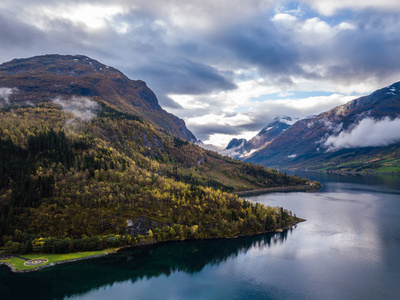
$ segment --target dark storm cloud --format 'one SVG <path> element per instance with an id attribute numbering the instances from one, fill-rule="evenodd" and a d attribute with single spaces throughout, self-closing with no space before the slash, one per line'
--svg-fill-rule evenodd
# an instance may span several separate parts
<path id="1" fill-rule="evenodd" d="M 211 134 L 225 134 L 232 135 L 236 134 L 240 132 L 240 128 L 235 127 L 231 126 L 227 126 L 215 124 L 209 124 L 205 125 L 191 125 L 190 128 L 191 131 L 196 132 L 196 138 L 204 141 L 209 139 Z"/>
<path id="2" fill-rule="evenodd" d="M 346 30 L 333 34 L 331 39 L 322 44 L 318 43 L 319 36 L 315 36 L 315 43 L 303 43 L 298 37 L 299 33 L 295 27 L 288 31 L 281 31 L 278 26 L 266 18 L 255 20 L 232 27 L 214 38 L 215 42 L 230 50 L 235 60 L 252 67 L 256 68 L 261 76 L 271 77 L 274 82 L 283 86 L 289 86 L 293 85 L 291 78 L 296 77 L 308 80 L 325 80 L 336 81 L 342 84 L 349 84 L 372 78 L 379 81 L 383 82 L 393 75 L 399 73 L 400 61 L 400 35 L 397 30 L 400 26 L 400 19 L 398 14 L 378 11 L 365 11 L 356 15 L 350 22 L 356 26 L 353 30 Z M 305 69 L 303 65 L 312 66 L 323 65 L 328 70 L 322 74 Z M 307 20 L 298 19 L 299 23 Z"/>
<path id="3" fill-rule="evenodd" d="M 0 40 L 4 51 L 0 52 L 0 61 L 7 61 L 16 58 L 23 58 L 38 55 L 51 54 L 55 53 L 60 54 L 83 54 L 94 57 L 101 57 L 108 56 L 108 50 L 103 47 L 105 41 L 111 35 L 106 31 L 94 34 L 90 34 L 85 31 L 78 25 L 66 19 L 51 19 L 45 20 L 46 25 L 45 29 L 38 27 L 26 20 L 11 17 L 15 12 L 0 10 Z"/>
<path id="4" fill-rule="evenodd" d="M 330 68 L 326 76 L 334 80 L 352 82 L 368 79 L 372 77 L 379 81 L 387 78 L 399 73 L 400 65 L 400 34 L 397 32 L 400 27 L 400 20 L 398 14 L 391 14 L 387 13 L 383 16 L 381 13 L 368 11 L 358 15 L 355 23 L 357 24 L 355 30 L 346 31 L 339 34 L 332 44 L 332 57 L 336 63 Z M 325 57 L 325 60 L 329 58 Z"/>
<path id="5" fill-rule="evenodd" d="M 153 89 L 153 90 L 157 96 L 158 99 L 160 103 L 162 103 L 163 106 L 166 107 L 174 109 L 183 110 L 183 106 L 173 100 L 162 92 L 160 91 L 158 94 L 158 88 Z"/>
<path id="6" fill-rule="evenodd" d="M 293 84 L 290 77 L 297 76 L 312 80 L 319 76 L 331 80 L 354 81 L 368 77 L 380 77 L 397 72 L 400 64 L 399 52 L 399 21 L 398 14 L 379 11 L 361 11 L 350 21 L 355 25 L 355 29 L 340 33 L 324 45 L 304 45 L 296 39 L 297 31 L 281 31 L 270 19 L 270 15 L 261 12 L 254 17 L 238 21 L 224 17 L 214 31 L 197 31 L 195 38 L 186 30 L 173 25 L 170 19 L 172 14 L 166 8 L 177 9 L 179 1 L 171 1 L 168 6 L 158 1 L 159 8 L 138 0 L 136 10 L 129 8 L 115 17 L 114 21 L 131 25 L 127 35 L 119 35 L 110 28 L 95 32 L 88 33 L 83 26 L 73 24 L 64 18 L 50 18 L 43 20 L 47 25 L 47 29 L 40 29 L 14 17 L 18 10 L 4 9 L 0 12 L 0 37 L 3 47 L 8 47 L 10 52 L 1 56 L 10 57 L 14 48 L 29 55 L 32 47 L 35 53 L 68 52 L 99 55 L 99 59 L 119 60 L 132 77 L 138 74 L 167 93 L 201 94 L 216 91 L 234 89 L 235 85 L 231 78 L 211 65 L 225 58 L 223 64 L 227 68 L 254 67 L 260 75 L 273 78 L 274 82 L 289 85 Z M 301 64 L 316 65 L 329 63 L 328 73 L 318 75 L 304 69 Z M 63 1 L 42 1 L 35 1 L 35 6 L 63 4 Z M 105 1 L 70 1 L 69 4 L 96 3 L 108 3 Z M 26 7 L 33 6 L 31 1 L 18 0 L 19 7 Z M 187 5 L 189 13 L 196 13 L 195 5 Z M 115 1 L 115 5 L 126 5 L 130 1 Z M 165 40 L 172 30 L 174 42 Z M 156 26 L 159 20 L 164 22 L 166 26 Z M 205 11 L 212 17 L 213 11 L 209 8 Z"/>
<path id="7" fill-rule="evenodd" d="M 145 65 L 133 70 L 132 73 L 142 74 L 146 78 L 150 78 L 151 81 L 158 83 L 158 87 L 167 93 L 184 94 L 202 94 L 217 91 L 234 89 L 237 86 L 231 82 L 215 69 L 205 64 L 195 62 L 185 59 L 176 58 L 176 61 L 171 62 L 159 61 L 152 61 Z"/>
<path id="8" fill-rule="evenodd" d="M 37 37 L 43 38 L 43 34 L 28 24 L 25 24 L 17 21 L 9 11 L 4 10 L 0 10 L 0 39 L 1 43 L 2 51 L 12 48 L 16 46 L 23 47 L 28 47 L 32 45 Z"/>
<path id="9" fill-rule="evenodd" d="M 145 80 L 151 88 L 155 89 L 162 105 L 171 108 L 183 108 L 167 96 L 171 93 L 180 94 L 197 94 L 210 93 L 214 91 L 228 90 L 236 88 L 234 83 L 222 73 L 210 66 L 187 58 L 196 46 L 195 42 L 190 48 L 184 38 L 182 44 L 170 46 L 165 38 L 167 29 L 158 25 L 151 15 L 140 11 L 128 11 L 119 15 L 115 18 L 115 23 L 124 22 L 129 25 L 129 33 L 125 35 L 120 35 L 110 28 L 89 32 L 80 24 L 76 24 L 65 18 L 56 18 L 43 20 L 46 25 L 46 29 L 40 29 L 34 26 L 27 24 L 22 20 L 8 18 L 0 15 L 0 34 L 2 44 L 10 49 L 9 53 L 3 53 L 3 61 L 11 59 L 16 55 L 22 57 L 33 55 L 50 53 L 71 54 L 84 54 L 119 68 L 130 78 Z M 172 50 L 176 49 L 176 53 Z"/>
<path id="10" fill-rule="evenodd" d="M 230 49 L 233 55 L 232 58 L 241 62 L 256 67 L 261 75 L 270 74 L 282 76 L 281 80 L 286 80 L 283 78 L 304 72 L 298 67 L 298 63 L 301 62 L 301 48 L 292 41 L 288 35 L 281 35 L 277 32 L 274 24 L 268 19 L 264 17 L 253 20 L 249 20 L 245 23 L 235 25 L 219 35 L 214 37 L 214 41 L 220 44 L 225 48 Z M 286 79 L 289 83 L 291 79 Z"/>
<path id="11" fill-rule="evenodd" d="M 261 76 L 270 78 L 272 83 L 287 87 L 293 85 L 292 77 L 296 76 L 301 78 L 314 80 L 319 78 L 348 84 L 367 78 L 385 78 L 397 72 L 400 64 L 399 51 L 399 34 L 394 30 L 400 27 L 398 15 L 372 11 L 364 11 L 351 20 L 355 25 L 355 30 L 343 31 L 323 45 L 304 45 L 297 40 L 295 31 L 282 31 L 265 15 L 260 14 L 254 18 L 230 23 L 224 18 L 225 23 L 214 31 L 196 32 L 196 38 L 191 37 L 189 31 L 173 26 L 165 16 L 165 26 L 157 26 L 158 22 L 166 8 L 160 9 L 156 13 L 142 3 L 143 7 L 136 10 L 129 9 L 115 17 L 114 22 L 124 22 L 130 26 L 129 31 L 126 35 L 120 35 L 110 28 L 88 33 L 84 27 L 72 23 L 64 18 L 54 18 L 46 20 L 47 28 L 42 30 L 10 16 L 16 11 L 2 11 L 0 18 L 0 36 L 3 47 L 9 48 L 9 52 L 3 54 L 4 60 L 14 53 L 39 54 L 54 52 L 60 53 L 85 54 L 106 62 L 113 62 L 131 77 L 143 79 L 161 92 L 160 99 L 166 99 L 168 93 L 185 94 L 202 94 L 225 90 L 236 89 L 232 77 L 210 65 L 225 59 L 221 63 L 227 70 L 237 68 L 254 68 Z M 323 75 L 305 70 L 302 64 L 313 65 L 330 65 Z M 170 30 L 174 30 L 173 42 L 166 40 Z M 54 4 L 54 1 L 40 1 L 36 4 Z M 172 101 L 164 101 L 168 104 L 173 105 Z M 20 5 L 25 1 L 17 1 Z M 84 2 L 76 0 L 77 4 Z"/>

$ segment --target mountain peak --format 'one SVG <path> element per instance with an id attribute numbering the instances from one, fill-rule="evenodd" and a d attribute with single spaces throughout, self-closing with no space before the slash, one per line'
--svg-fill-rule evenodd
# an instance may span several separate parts
<path id="1" fill-rule="evenodd" d="M 366 96 L 360 97 L 349 102 L 313 117 L 297 122 L 291 126 L 262 149 L 247 160 L 269 166 L 277 166 L 285 168 L 298 167 L 321 167 L 329 165 L 333 168 L 340 166 L 340 162 L 344 162 L 348 165 L 353 164 L 356 170 L 362 170 L 367 166 L 369 161 L 382 161 L 382 169 L 391 167 L 397 164 L 400 143 L 400 136 L 398 128 L 400 121 L 400 81 L 378 90 Z"/>
<path id="2" fill-rule="evenodd" d="M 82 55 L 67 55 L 49 54 L 33 57 L 13 60 L 0 65 L 0 88 L 8 88 L 17 91 L 8 97 L 7 102 L 14 103 L 31 103 L 48 102 L 54 99 L 68 99 L 75 96 L 88 97 L 96 101 L 103 101 L 122 111 L 143 117 L 152 123 L 177 136 L 189 140 L 195 140 L 194 136 L 186 127 L 183 121 L 162 109 L 155 94 L 149 89 L 143 80 L 132 80 L 116 69 L 105 65 L 92 58 Z"/>
<path id="3" fill-rule="evenodd" d="M 243 138 L 238 139 L 236 138 L 235 138 L 230 141 L 225 149 L 228 150 L 228 149 L 237 148 L 243 147 L 247 142 L 247 140 Z"/>
<path id="4" fill-rule="evenodd" d="M 265 127 L 257 134 L 256 138 L 258 138 L 264 135 L 269 131 L 272 131 L 273 133 L 271 137 L 268 137 L 268 141 L 275 137 L 299 120 L 298 118 L 292 118 L 288 116 L 284 116 L 282 117 L 276 117 Z"/>
<path id="5" fill-rule="evenodd" d="M 298 118 L 292 118 L 288 116 L 284 116 L 282 117 L 276 117 L 254 137 L 248 141 L 245 139 L 239 139 L 235 138 L 231 140 L 227 146 L 221 153 L 237 159 L 245 159 L 249 156 L 263 148 L 293 124 L 299 120 Z"/>
<path id="6" fill-rule="evenodd" d="M 45 72 L 52 73 L 53 75 L 79 77 L 89 73 L 99 73 L 108 74 L 112 73 L 124 76 L 122 73 L 115 69 L 105 65 L 89 57 L 82 55 L 67 55 L 49 54 L 47 55 L 38 56 L 27 58 L 23 58 L 15 59 L 9 62 L 4 63 L 0 66 L 0 70 L 6 70 L 9 75 L 18 74 L 31 74 L 35 72 Z"/>

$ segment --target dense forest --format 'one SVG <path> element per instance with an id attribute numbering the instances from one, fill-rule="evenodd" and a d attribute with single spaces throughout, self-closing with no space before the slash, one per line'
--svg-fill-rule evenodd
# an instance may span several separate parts
<path id="1" fill-rule="evenodd" d="M 16 253 L 45 252 L 61 253 L 140 244 L 144 242 L 238 236 L 261 233 L 288 226 L 299 220 L 292 212 L 279 208 L 267 207 L 240 199 L 232 192 L 270 187 L 311 184 L 309 180 L 284 174 L 251 164 L 237 161 L 203 149 L 191 143 L 171 135 L 163 129 L 151 124 L 141 117 L 122 112 L 106 103 L 99 101 L 90 118 L 82 118 L 73 111 L 67 111 L 53 102 L 31 105 L 0 107 L 0 231 L 1 243 L 7 251 Z"/>

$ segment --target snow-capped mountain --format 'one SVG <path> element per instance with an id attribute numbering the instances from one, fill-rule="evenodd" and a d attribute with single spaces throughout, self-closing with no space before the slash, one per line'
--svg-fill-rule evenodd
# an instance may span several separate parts
<path id="1" fill-rule="evenodd" d="M 232 139 L 224 150 L 219 153 L 238 159 L 244 159 L 268 145 L 268 144 L 293 124 L 300 119 L 294 119 L 285 115 L 284 117 L 277 117 L 259 132 L 258 134 L 248 141 L 245 139 Z"/>
<path id="2" fill-rule="evenodd" d="M 385 88 L 376 91 L 370 95 L 353 100 L 344 105 L 339 106 L 317 116 L 301 120 L 292 125 L 268 142 L 264 142 L 263 147 L 246 158 L 246 161 L 277 167 L 292 167 L 322 169 L 335 169 L 343 167 L 342 163 L 353 164 L 352 171 L 365 170 L 365 166 L 373 161 L 376 166 L 379 161 L 380 171 L 393 168 L 400 159 L 400 81 Z M 272 130 L 268 126 L 264 129 L 268 132 Z M 355 162 L 361 165 L 356 166 Z"/>

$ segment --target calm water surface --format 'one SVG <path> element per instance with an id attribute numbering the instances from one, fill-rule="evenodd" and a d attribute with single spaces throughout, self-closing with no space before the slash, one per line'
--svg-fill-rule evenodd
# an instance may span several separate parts
<path id="1" fill-rule="evenodd" d="M 247 199 L 273 206 L 282 206 L 308 220 L 283 233 L 237 239 L 168 243 L 123 251 L 105 258 L 64 265 L 29 274 L 13 274 L 5 267 L 0 267 L 0 299 L 400 299 L 400 178 L 391 176 L 350 176 L 305 174 L 306 176 L 319 180 L 325 185 L 318 193 L 287 193 L 256 196 Z"/>

